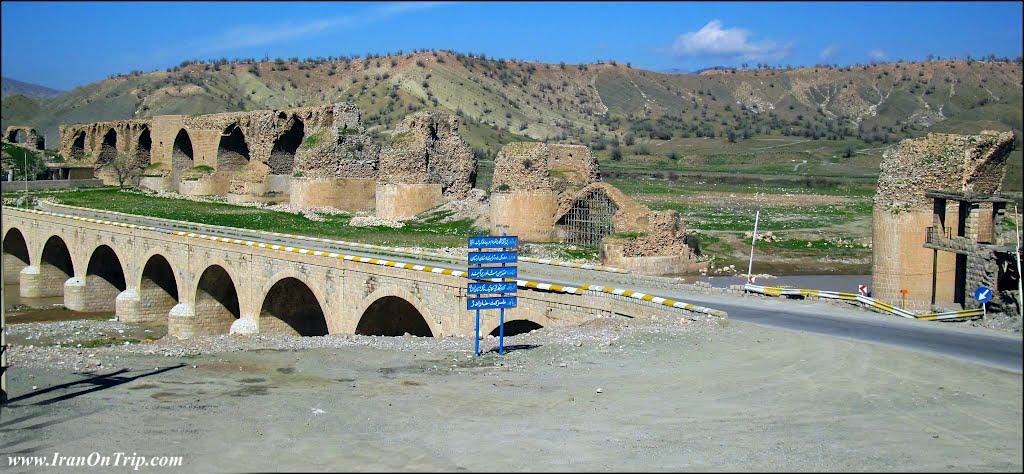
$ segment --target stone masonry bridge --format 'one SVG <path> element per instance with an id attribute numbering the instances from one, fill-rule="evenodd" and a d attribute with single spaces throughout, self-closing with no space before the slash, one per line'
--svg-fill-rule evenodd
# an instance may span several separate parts
<path id="1" fill-rule="evenodd" d="M 77 311 L 114 312 L 120 321 L 168 323 L 168 334 L 179 338 L 234 333 L 318 335 L 337 334 L 444 336 L 473 334 L 473 321 L 466 309 L 465 278 L 448 269 L 398 264 L 322 251 L 297 249 L 280 245 L 170 232 L 158 228 L 8 207 L 3 208 L 3 263 L 5 284 L 19 282 L 22 297 L 63 297 L 66 308 Z M 594 291 L 563 292 L 521 287 L 518 307 L 505 313 L 512 330 L 576 324 L 598 317 L 630 316 L 679 317 L 687 313 L 676 308 Z M 481 334 L 491 333 L 497 327 L 497 316 L 487 317 Z"/>

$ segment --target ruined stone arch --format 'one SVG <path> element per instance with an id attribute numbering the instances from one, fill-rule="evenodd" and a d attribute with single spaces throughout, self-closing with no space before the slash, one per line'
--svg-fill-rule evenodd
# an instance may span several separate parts
<path id="1" fill-rule="evenodd" d="M 86 134 L 84 130 L 80 130 L 75 132 L 71 147 L 71 160 L 83 160 L 86 154 L 85 147 Z"/>
<path id="2" fill-rule="evenodd" d="M 329 334 L 329 327 L 323 307 L 322 300 L 310 286 L 295 276 L 288 276 L 279 279 L 275 279 L 273 284 L 262 292 L 263 298 L 259 315 L 259 332 L 263 334 L 289 334 L 303 336 L 321 336 Z"/>
<path id="3" fill-rule="evenodd" d="M 537 329 L 543 329 L 543 325 L 531 319 L 514 319 L 505 321 L 505 337 L 509 337 L 530 332 Z M 493 327 L 490 331 L 481 333 L 497 337 L 499 334 L 499 326 L 498 322 L 494 322 Z"/>
<path id="4" fill-rule="evenodd" d="M 227 334 L 232 324 L 241 317 L 241 308 L 236 281 L 224 266 L 213 264 L 206 267 L 197 280 L 193 294 L 195 301 L 193 306 L 198 325 L 205 328 L 204 334 Z"/>
<path id="5" fill-rule="evenodd" d="M 238 123 L 236 122 L 228 126 L 222 133 L 219 141 L 216 162 L 216 169 L 219 171 L 237 171 L 244 167 L 249 163 L 250 157 L 250 153 L 245 135 Z"/>
<path id="6" fill-rule="evenodd" d="M 270 168 L 270 173 L 277 175 L 292 175 L 295 163 L 295 155 L 305 136 L 305 123 L 301 118 L 296 115 L 288 122 L 288 128 L 275 140 L 267 163 Z"/>
<path id="7" fill-rule="evenodd" d="M 144 126 L 140 132 L 135 145 L 135 151 L 136 163 L 142 166 L 150 165 L 152 150 L 152 138 L 149 126 Z"/>
<path id="8" fill-rule="evenodd" d="M 118 139 L 117 133 L 114 128 L 110 128 L 103 136 L 98 151 L 96 163 L 103 165 L 110 163 L 117 157 L 118 149 L 117 151 Z"/>
<path id="9" fill-rule="evenodd" d="M 12 227 L 7 230 L 4 236 L 2 243 L 2 260 L 5 284 L 14 284 L 19 282 L 19 274 L 22 269 L 30 265 L 31 259 L 27 241 L 26 241 L 23 233 L 19 228 Z"/>
<path id="10" fill-rule="evenodd" d="M 356 318 L 353 333 L 365 335 L 402 336 L 406 332 L 418 336 L 432 336 L 442 334 L 441 328 L 437 324 L 424 303 L 407 291 L 392 285 L 388 285 L 375 291 L 365 298 L 354 314 Z"/>
<path id="11" fill-rule="evenodd" d="M 193 167 L 194 159 L 194 154 L 193 145 L 190 137 L 186 130 L 183 128 L 178 131 L 172 144 L 171 157 L 173 176 L 177 179 L 181 172 Z"/>
<path id="12" fill-rule="evenodd" d="M 6 140 L 11 143 L 21 144 L 25 144 L 28 140 L 28 132 L 24 129 L 16 129 L 10 131 Z"/>

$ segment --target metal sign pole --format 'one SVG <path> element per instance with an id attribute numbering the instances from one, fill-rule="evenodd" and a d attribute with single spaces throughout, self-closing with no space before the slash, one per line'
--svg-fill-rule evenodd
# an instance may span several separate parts
<path id="1" fill-rule="evenodd" d="M 474 352 L 476 356 L 480 355 L 479 341 L 480 337 L 480 311 L 478 308 L 475 312 L 475 321 L 474 344 Z"/>
<path id="2" fill-rule="evenodd" d="M 754 248 L 757 236 L 758 225 L 759 223 L 760 207 L 756 213 L 755 219 L 755 223 L 752 236 L 751 251 L 749 260 L 748 271 L 748 282 L 751 282 L 752 272 L 752 266 L 754 254 Z"/>
<path id="3" fill-rule="evenodd" d="M 1021 318 L 1024 319 L 1024 289 L 1022 289 L 1022 285 L 1024 285 L 1024 272 L 1021 268 L 1021 235 L 1017 205 L 1014 203 L 1014 220 L 1016 229 L 1015 234 L 1016 251 L 1015 255 L 1018 272 L 1018 304 Z"/>

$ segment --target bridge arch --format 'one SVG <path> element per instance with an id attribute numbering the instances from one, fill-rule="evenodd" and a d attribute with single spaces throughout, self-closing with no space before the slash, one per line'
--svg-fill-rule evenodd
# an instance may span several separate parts
<path id="1" fill-rule="evenodd" d="M 139 304 L 140 302 L 138 320 L 165 322 L 171 309 L 180 302 L 180 296 L 178 280 L 175 272 L 168 259 L 159 253 L 154 253 L 146 259 L 138 280 Z"/>
<path id="2" fill-rule="evenodd" d="M 57 235 L 51 235 L 45 242 L 42 248 L 39 260 L 39 280 L 37 284 L 40 290 L 40 296 L 59 296 L 64 294 L 64 283 L 69 279 L 75 276 L 74 264 L 70 249 L 62 237 Z"/>
<path id="3" fill-rule="evenodd" d="M 298 117 L 293 116 L 288 129 L 274 141 L 273 147 L 268 162 L 271 174 L 292 176 L 294 169 L 295 155 L 305 136 L 304 122 Z"/>
<path id="4" fill-rule="evenodd" d="M 23 268 L 30 265 L 30 254 L 27 242 L 21 230 L 12 226 L 4 236 L 2 243 L 2 260 L 5 284 L 15 284 L 19 282 L 19 274 Z"/>
<path id="5" fill-rule="evenodd" d="M 84 159 L 86 153 L 85 148 L 85 142 L 86 136 L 85 131 L 81 130 L 75 133 L 70 152 L 72 160 L 80 160 Z"/>
<path id="6" fill-rule="evenodd" d="M 392 336 L 402 336 L 407 332 L 413 336 L 431 337 L 442 334 L 442 332 L 422 301 L 406 291 L 396 287 L 388 287 L 379 289 L 365 298 L 355 314 L 358 318 L 353 333 L 361 335 Z"/>
<path id="7" fill-rule="evenodd" d="M 238 171 L 250 162 L 250 152 L 243 133 L 237 122 L 233 123 L 226 128 L 222 134 L 218 146 L 216 165 L 217 171 Z"/>
<path id="8" fill-rule="evenodd" d="M 117 155 L 117 132 L 111 127 L 104 135 L 101 142 L 96 162 L 99 164 L 104 165 L 113 161 Z"/>
<path id="9" fill-rule="evenodd" d="M 172 168 L 175 179 L 183 171 L 193 167 L 194 159 L 194 152 L 192 142 L 189 135 L 183 127 L 176 135 L 172 145 L 171 156 Z"/>
<path id="10" fill-rule="evenodd" d="M 241 315 L 239 298 L 235 280 L 224 267 L 218 264 L 207 266 L 196 283 L 194 311 L 198 327 L 203 328 L 202 334 L 208 335 L 227 334 L 233 322 L 239 319 Z"/>
<path id="11" fill-rule="evenodd" d="M 322 301 L 309 286 L 297 278 L 289 276 L 279 279 L 265 292 L 259 315 L 259 331 L 263 334 L 288 334 L 304 336 L 323 336 L 329 333 L 328 325 L 323 308 Z"/>
<path id="12" fill-rule="evenodd" d="M 505 336 L 508 337 L 531 332 L 531 331 L 543 328 L 543 325 L 528 319 L 514 319 L 505 322 Z M 495 337 L 499 336 L 500 325 L 498 323 L 494 323 L 492 330 L 487 333 L 488 334 Z"/>
<path id="13" fill-rule="evenodd" d="M 137 164 L 144 166 L 150 164 L 152 151 L 152 139 L 149 127 L 143 127 L 136 142 L 136 154 Z"/>
<path id="14" fill-rule="evenodd" d="M 122 261 L 111 247 L 105 244 L 97 247 L 92 253 L 87 266 L 85 280 L 84 297 L 86 302 L 84 307 L 92 311 L 113 311 L 118 294 L 126 289 L 126 281 L 124 268 Z"/>

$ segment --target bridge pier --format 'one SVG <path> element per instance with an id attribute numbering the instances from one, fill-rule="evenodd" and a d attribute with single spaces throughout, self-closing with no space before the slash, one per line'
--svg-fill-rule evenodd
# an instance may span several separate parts
<path id="1" fill-rule="evenodd" d="M 188 339 L 197 335 L 195 332 L 195 313 L 194 309 L 191 305 L 183 303 L 179 303 L 172 308 L 168 315 L 168 335 L 174 337 L 181 339 Z"/>
<path id="2" fill-rule="evenodd" d="M 260 333 L 259 320 L 255 315 L 244 315 L 232 323 L 230 328 L 229 333 L 233 335 L 251 335 Z"/>
<path id="3" fill-rule="evenodd" d="M 20 272 L 27 266 L 22 260 L 15 256 L 7 253 L 3 253 L 2 258 L 4 277 L 3 284 L 19 284 L 20 280 Z"/>
<path id="4" fill-rule="evenodd" d="M 158 288 L 144 288 L 138 289 L 130 288 L 118 294 L 116 301 L 116 313 L 118 321 L 136 323 L 153 323 L 166 322 L 171 309 L 177 304 L 177 299 Z"/>
<path id="5" fill-rule="evenodd" d="M 88 285 L 85 278 L 73 277 L 64 283 L 64 303 L 66 308 L 73 311 L 90 312 L 117 312 L 117 298 L 120 292 L 115 286 L 104 281 Z"/>
<path id="6" fill-rule="evenodd" d="M 66 276 L 58 268 L 45 264 L 43 265 L 32 265 L 26 266 L 19 272 L 19 296 L 26 298 L 35 298 L 61 296 L 63 293 L 63 287 Z"/>

